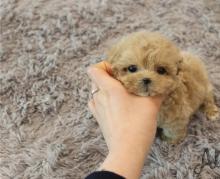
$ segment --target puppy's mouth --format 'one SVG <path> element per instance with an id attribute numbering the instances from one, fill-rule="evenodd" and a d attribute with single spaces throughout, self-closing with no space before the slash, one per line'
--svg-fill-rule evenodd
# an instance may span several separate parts
<path id="1" fill-rule="evenodd" d="M 149 86 L 145 86 L 144 88 L 146 89 L 143 91 L 148 92 L 149 92 Z"/>
<path id="2" fill-rule="evenodd" d="M 147 97 L 148 96 L 152 96 L 156 95 L 152 90 L 151 92 L 150 87 L 146 87 L 141 91 L 136 94 L 138 95 Z"/>
<path id="3" fill-rule="evenodd" d="M 151 91 L 149 85 L 143 85 L 141 88 L 145 96 L 150 96 L 151 93 L 149 92 Z"/>
<path id="4" fill-rule="evenodd" d="M 156 96 L 158 93 L 155 91 L 154 90 L 151 85 L 146 85 L 148 86 L 142 86 L 141 89 L 137 95 L 144 96 Z"/>
<path id="5" fill-rule="evenodd" d="M 155 92 L 150 89 L 150 87 L 144 87 L 146 88 L 141 87 L 143 88 L 135 89 L 137 90 L 131 89 L 128 88 L 128 91 L 138 96 L 148 97 L 149 96 L 154 96 L 157 94 Z"/>
<path id="6" fill-rule="evenodd" d="M 154 92 L 155 91 L 151 88 L 153 88 L 152 84 L 148 84 L 148 85 L 141 83 L 141 81 L 137 81 L 139 82 L 135 84 L 128 83 L 127 81 L 120 80 L 121 82 L 128 91 L 129 92 L 138 96 L 142 96 L 145 97 L 150 96 L 154 96 L 158 93 Z"/>

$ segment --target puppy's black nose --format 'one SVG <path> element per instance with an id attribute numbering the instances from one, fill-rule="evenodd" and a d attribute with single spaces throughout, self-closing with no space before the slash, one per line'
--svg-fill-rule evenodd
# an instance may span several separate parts
<path id="1" fill-rule="evenodd" d="M 151 81 L 149 78 L 145 78 L 142 80 L 145 85 L 147 85 L 152 82 Z"/>

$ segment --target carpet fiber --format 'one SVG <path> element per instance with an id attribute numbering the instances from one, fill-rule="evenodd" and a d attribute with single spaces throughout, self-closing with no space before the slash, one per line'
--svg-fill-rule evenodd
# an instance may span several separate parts
<path id="1" fill-rule="evenodd" d="M 1 24 L 0 69 L 0 179 L 80 179 L 99 166 L 107 154 L 107 149 L 99 128 L 88 110 L 87 103 L 89 96 L 89 80 L 85 72 L 86 67 L 105 58 L 105 53 L 108 47 L 117 39 L 128 33 L 140 30 L 158 31 L 172 40 L 181 48 L 189 51 L 200 56 L 206 64 L 210 79 L 214 85 L 217 105 L 220 106 L 220 0 L 214 0 L 131 0 L 33 0 L 0 0 Z M 189 125 L 187 138 L 178 146 L 169 145 L 156 138 L 149 156 L 146 160 L 141 179 L 162 179 L 166 178 L 189 179 L 197 178 L 206 179 L 220 179 L 220 155 L 217 155 L 220 150 L 220 121 L 208 122 L 203 114 L 197 113 Z M 202 154 L 208 150 L 205 156 L 202 167 Z M 210 169 L 210 160 L 215 165 Z"/>

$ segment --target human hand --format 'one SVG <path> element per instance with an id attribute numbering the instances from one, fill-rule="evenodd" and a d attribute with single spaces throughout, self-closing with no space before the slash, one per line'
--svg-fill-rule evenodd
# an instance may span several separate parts
<path id="1" fill-rule="evenodd" d="M 157 124 L 156 117 L 163 97 L 144 97 L 136 96 L 127 92 L 120 82 L 111 77 L 111 66 L 106 62 L 104 61 L 100 63 L 88 68 L 88 74 L 92 80 L 92 91 L 99 89 L 93 96 L 93 97 L 88 104 L 91 111 L 95 117 L 101 129 L 109 150 L 109 154 L 102 166 L 105 170 L 109 169 L 129 178 L 135 178 L 139 176 L 140 172 L 138 172 L 142 167 L 146 153 L 148 152 L 155 136 Z M 132 170 L 129 169 L 129 163 L 132 163 Z M 120 159 L 123 163 L 124 167 L 122 169 L 121 167 Z M 132 172 L 134 170 L 137 172 Z"/>

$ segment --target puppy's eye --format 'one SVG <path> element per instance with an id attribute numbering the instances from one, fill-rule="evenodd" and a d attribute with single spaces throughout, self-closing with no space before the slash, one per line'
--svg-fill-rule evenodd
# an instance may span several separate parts
<path id="1" fill-rule="evenodd" d="M 157 73 L 161 74 L 162 75 L 167 73 L 166 69 L 164 67 L 160 66 L 161 67 L 157 67 Z"/>
<path id="2" fill-rule="evenodd" d="M 128 71 L 132 73 L 136 72 L 137 70 L 137 66 L 135 65 L 131 65 L 128 67 Z"/>

